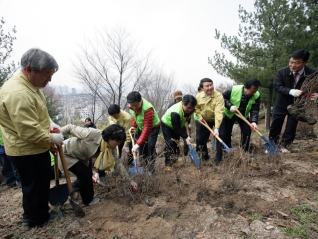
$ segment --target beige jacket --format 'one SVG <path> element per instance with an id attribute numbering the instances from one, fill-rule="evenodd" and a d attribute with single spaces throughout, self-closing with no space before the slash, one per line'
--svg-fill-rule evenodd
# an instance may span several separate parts
<path id="1" fill-rule="evenodd" d="M 61 128 L 61 134 L 66 135 L 71 135 L 72 137 L 64 141 L 62 146 L 63 150 L 66 160 L 68 168 L 69 168 L 79 161 L 81 161 L 86 165 L 88 165 L 88 160 L 97 156 L 99 152 L 97 152 L 101 142 L 102 138 L 102 131 L 98 129 L 92 128 L 85 128 L 69 124 Z"/>
<path id="2" fill-rule="evenodd" d="M 128 112 L 121 110 L 120 111 L 119 118 L 117 119 L 111 116 L 108 117 L 109 123 L 110 124 L 118 124 L 125 128 L 126 136 L 126 140 L 124 146 L 127 147 L 128 147 L 131 142 L 131 139 L 129 134 L 129 130 L 131 127 L 132 121 L 132 117 Z"/>
<path id="3" fill-rule="evenodd" d="M 92 128 L 85 128 L 69 124 L 61 128 L 61 133 L 64 135 L 71 135 L 72 137 L 64 141 L 62 146 L 68 169 L 76 163 L 80 161 L 88 166 L 88 161 L 92 158 L 96 158 L 99 154 L 99 148 L 102 138 L 102 131 L 98 129 Z M 116 149 L 112 149 L 112 153 L 116 161 L 115 170 L 119 171 L 121 178 L 125 180 L 130 179 L 128 174 L 120 159 L 119 160 L 116 151 Z M 62 165 L 60 162 L 59 167 L 63 172 L 61 165 Z"/>
<path id="4" fill-rule="evenodd" d="M 0 123 L 2 127 L 3 138 L 6 149 L 6 154 L 10 156 L 21 156 L 39 154 L 49 150 L 52 139 L 52 135 L 50 133 L 50 119 L 46 105 L 46 100 L 41 90 L 33 86 L 22 72 L 18 71 L 6 82 L 5 82 L 0 91 Z"/>
<path id="5" fill-rule="evenodd" d="M 203 91 L 198 94 L 197 94 L 196 98 L 197 100 L 197 104 L 195 108 L 195 112 L 199 119 L 202 117 L 205 121 L 210 122 L 214 121 L 215 123 L 215 128 L 220 128 L 223 119 L 224 105 L 224 100 L 222 94 L 219 92 L 214 90 L 212 94 L 207 98 L 205 94 Z"/>

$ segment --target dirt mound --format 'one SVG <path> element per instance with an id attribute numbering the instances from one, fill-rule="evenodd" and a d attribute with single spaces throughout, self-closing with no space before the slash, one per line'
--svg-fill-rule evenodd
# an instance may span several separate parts
<path id="1" fill-rule="evenodd" d="M 77 218 L 68 202 L 62 207 L 64 214 L 60 221 L 55 222 L 44 228 L 28 230 L 21 226 L 22 218 L 21 191 L 11 189 L 1 192 L 0 201 L 0 238 L 7 238 L 180 238 L 288 238 L 278 227 L 288 230 L 293 225 L 293 221 L 300 223 L 297 218 L 291 214 L 291 209 L 303 204 L 309 205 L 312 210 L 317 204 L 318 174 L 318 147 L 315 139 L 296 141 L 289 153 L 275 157 L 265 154 L 262 140 L 258 138 L 253 142 L 251 151 L 248 155 L 237 148 L 225 157 L 223 163 L 216 167 L 214 161 L 203 162 L 200 169 L 195 168 L 188 157 L 179 157 L 179 161 L 185 164 L 179 168 L 173 168 L 172 172 L 165 172 L 164 159 L 160 154 L 157 159 L 157 175 L 154 179 L 144 175 L 138 175 L 134 178 L 140 187 L 137 193 L 132 192 L 128 184 L 117 177 L 107 175 L 104 187 L 94 184 L 95 196 L 101 198 L 100 202 L 90 207 L 82 207 L 87 215 L 83 218 Z M 308 229 L 308 235 L 316 235 L 314 230 Z M 81 203 L 81 197 L 77 193 L 76 200 Z M 211 152 L 211 159 L 216 152 Z"/>

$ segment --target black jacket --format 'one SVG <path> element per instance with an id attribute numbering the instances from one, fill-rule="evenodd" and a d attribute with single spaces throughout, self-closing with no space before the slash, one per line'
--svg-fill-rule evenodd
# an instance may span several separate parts
<path id="1" fill-rule="evenodd" d="M 289 94 L 290 90 L 293 89 L 300 89 L 303 83 L 307 76 L 315 72 L 315 70 L 306 66 L 305 66 L 303 74 L 300 76 L 296 86 L 294 88 L 294 78 L 293 73 L 288 66 L 279 70 L 276 75 L 274 79 L 274 88 L 277 93 L 274 108 L 274 112 L 279 113 L 288 113 L 287 108 L 287 106 L 294 103 L 294 97 L 290 95 Z"/>
<path id="2" fill-rule="evenodd" d="M 258 123 L 258 118 L 260 107 L 260 96 L 257 100 L 256 98 L 255 104 L 253 104 L 251 109 L 249 113 L 250 116 L 248 121 Z M 245 113 L 246 107 L 250 98 L 251 97 L 247 97 L 244 91 L 244 88 L 242 88 L 242 96 L 239 108 L 239 111 L 243 114 L 241 115 L 245 115 Z M 230 101 L 232 89 L 232 87 L 222 93 L 223 95 L 225 106 L 229 111 L 232 105 L 233 107 L 233 105 Z"/>

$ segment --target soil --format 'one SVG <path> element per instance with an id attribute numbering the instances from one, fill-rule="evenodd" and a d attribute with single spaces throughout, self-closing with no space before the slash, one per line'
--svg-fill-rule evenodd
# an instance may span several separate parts
<path id="1" fill-rule="evenodd" d="M 163 155 L 157 155 L 157 174 L 155 178 L 151 178 L 146 175 L 136 175 L 135 180 L 138 184 L 139 192 L 132 192 L 128 184 L 113 175 L 106 175 L 105 188 L 98 184 L 94 184 L 95 196 L 100 198 L 100 202 L 92 206 L 86 207 L 82 206 L 87 216 L 80 218 L 76 217 L 69 202 L 65 203 L 61 208 L 63 216 L 60 220 L 42 228 L 29 230 L 21 225 L 22 221 L 21 189 L 11 189 L 5 190 L 3 185 L 0 200 L 0 238 L 107 238 L 190 238 L 289 238 L 278 227 L 285 228 L 298 221 L 290 214 L 290 209 L 300 204 L 308 204 L 317 206 L 318 174 L 318 145 L 315 138 L 307 139 L 296 139 L 289 153 L 275 157 L 264 153 L 265 149 L 262 139 L 255 134 L 252 140 L 252 151 L 248 154 L 243 152 L 235 144 L 235 138 L 232 146 L 236 149 L 226 155 L 221 166 L 216 166 L 214 162 L 214 152 L 211 151 L 210 161 L 200 163 L 201 167 L 197 169 L 188 157 L 179 157 L 179 161 L 185 163 L 181 168 L 175 168 L 170 172 L 165 172 Z M 159 139 L 158 153 L 162 148 L 162 139 Z M 76 201 L 81 202 L 80 196 L 76 194 Z M 318 238 L 316 233 L 309 238 Z M 66 183 L 63 178 L 60 183 Z"/>

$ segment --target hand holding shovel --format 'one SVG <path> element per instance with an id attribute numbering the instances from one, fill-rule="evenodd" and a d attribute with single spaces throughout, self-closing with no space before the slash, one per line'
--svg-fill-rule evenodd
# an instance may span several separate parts
<path id="1" fill-rule="evenodd" d="M 218 141 L 224 146 L 224 150 L 227 151 L 233 150 L 231 149 L 233 148 L 229 148 L 218 135 L 217 136 L 214 132 L 205 121 L 203 122 L 204 121 L 199 121 L 201 124 L 205 126 Z"/>
<path id="2" fill-rule="evenodd" d="M 256 127 L 254 130 L 262 139 L 266 142 L 265 145 L 266 150 L 272 155 L 274 156 L 278 156 L 276 149 L 276 146 L 274 142 L 269 140 L 263 135 L 262 134 Z M 240 109 L 236 109 L 235 115 L 244 121 L 251 127 L 253 127 L 253 125 L 243 116 L 239 110 Z"/>

